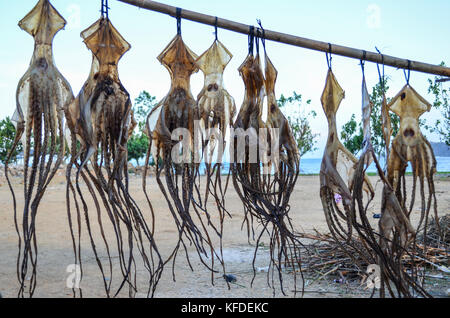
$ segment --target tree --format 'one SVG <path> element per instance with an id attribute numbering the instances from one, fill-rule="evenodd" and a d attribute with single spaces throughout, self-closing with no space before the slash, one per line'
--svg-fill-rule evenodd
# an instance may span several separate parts
<path id="1" fill-rule="evenodd" d="M 139 164 L 139 159 L 140 159 L 145 156 L 146 152 L 147 154 L 149 139 L 148 141 L 148 137 L 144 134 L 140 133 L 139 134 L 135 134 L 129 139 L 128 144 L 128 161 L 135 160 L 136 162 L 137 167 Z"/>
<path id="2" fill-rule="evenodd" d="M 138 124 L 137 130 L 130 138 L 128 142 L 128 161 L 135 160 L 137 165 L 139 164 L 139 160 L 145 156 L 148 150 L 149 140 L 147 136 L 144 132 L 147 117 L 151 111 L 156 105 L 156 97 L 151 95 L 146 91 L 142 91 L 135 101 L 135 104 L 133 108 L 135 119 Z"/>
<path id="3" fill-rule="evenodd" d="M 362 144 L 363 140 L 363 129 L 360 121 L 359 125 L 355 119 L 355 114 L 353 114 L 349 122 L 346 123 L 342 128 L 341 135 L 341 139 L 345 147 L 352 153 L 356 155 L 361 149 Z"/>
<path id="4" fill-rule="evenodd" d="M 314 134 L 311 129 L 309 121 L 311 117 L 314 118 L 318 115 L 313 110 L 306 114 L 304 110 L 299 111 L 302 107 L 302 95 L 295 92 L 293 92 L 293 95 L 289 97 L 281 96 L 278 102 L 279 107 L 285 109 L 289 107 L 294 109 L 291 113 L 293 115 L 288 115 L 287 119 L 291 128 L 294 138 L 298 146 L 300 156 L 304 156 L 306 153 L 318 150 L 318 148 L 314 146 L 317 144 L 317 138 L 320 134 Z M 305 104 L 309 105 L 311 104 L 311 100 L 307 100 Z"/>
<path id="5" fill-rule="evenodd" d="M 133 109 L 134 113 L 135 119 L 138 123 L 138 127 L 139 131 L 143 131 L 146 123 L 147 118 L 152 109 L 157 105 L 156 97 L 151 95 L 151 94 L 144 90 L 140 94 L 135 100 L 135 104 Z"/>
<path id="6" fill-rule="evenodd" d="M 370 95 L 370 99 L 373 105 L 371 116 L 371 131 L 372 139 L 371 139 L 374 151 L 378 157 L 383 157 L 386 155 L 385 151 L 386 147 L 383 135 L 382 120 L 381 114 L 383 98 L 389 88 L 388 83 L 389 78 L 385 76 L 384 83 L 385 81 L 384 89 L 380 82 L 374 86 Z M 362 149 L 363 138 L 363 131 L 361 121 L 358 126 L 355 119 L 357 117 L 353 114 L 349 122 L 348 122 L 342 127 L 341 138 L 345 147 L 355 155 Z M 391 123 L 394 137 L 398 133 L 400 125 L 400 120 L 398 116 L 391 112 L 390 113 Z M 389 103 L 391 99 L 387 98 L 387 103 Z"/>
<path id="7" fill-rule="evenodd" d="M 4 165 L 15 140 L 16 131 L 14 126 L 12 122 L 8 116 L 0 122 L 0 160 Z M 18 145 L 11 157 L 11 162 L 16 162 L 18 156 L 22 150 L 22 145 L 19 141 Z"/>
<path id="8" fill-rule="evenodd" d="M 430 132 L 436 132 L 439 134 L 441 141 L 446 143 L 450 147 L 450 114 L 449 93 L 449 89 L 444 87 L 444 82 L 440 81 L 440 78 L 436 77 L 434 80 L 428 79 L 429 84 L 428 93 L 431 93 L 434 97 L 433 107 L 440 110 L 443 117 L 442 121 L 438 119 L 433 127 L 426 126 Z M 441 62 L 441 66 L 445 66 L 445 62 Z"/>

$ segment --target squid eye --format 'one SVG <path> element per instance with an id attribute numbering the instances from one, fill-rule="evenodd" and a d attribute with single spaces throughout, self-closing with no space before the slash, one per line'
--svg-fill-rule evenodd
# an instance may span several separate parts
<path id="1" fill-rule="evenodd" d="M 401 100 L 404 100 L 406 97 L 406 93 L 403 93 L 401 96 Z"/>
<path id="2" fill-rule="evenodd" d="M 403 134 L 406 137 L 414 137 L 415 135 L 415 134 L 414 130 L 410 129 L 406 129 Z"/>
<path id="3" fill-rule="evenodd" d="M 48 68 L 48 64 L 45 58 L 40 58 L 37 62 L 37 66 L 43 68 L 43 69 L 47 69 Z"/>
<path id="4" fill-rule="evenodd" d="M 276 107 L 273 103 L 271 106 L 271 113 L 275 113 L 276 109 Z"/>
<path id="5" fill-rule="evenodd" d="M 215 90 L 213 91 L 218 91 L 218 87 L 219 88 L 217 84 L 215 82 L 214 84 L 210 84 L 207 89 L 210 93 L 211 91 Z"/>

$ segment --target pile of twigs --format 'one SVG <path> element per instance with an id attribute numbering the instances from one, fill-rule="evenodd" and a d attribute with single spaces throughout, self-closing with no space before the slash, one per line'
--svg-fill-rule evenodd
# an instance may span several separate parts
<path id="1" fill-rule="evenodd" d="M 418 237 L 417 241 L 433 247 L 448 249 L 450 245 L 450 214 L 447 214 L 439 219 L 439 225 L 434 218 L 432 219 L 427 227 L 427 232 L 423 231 Z"/>
<path id="2" fill-rule="evenodd" d="M 302 262 L 302 269 L 305 274 L 319 275 L 316 279 L 323 279 L 330 275 L 337 275 L 341 278 L 347 281 L 358 278 L 362 278 L 362 274 L 365 272 L 365 268 L 369 265 L 368 262 L 361 258 L 359 253 L 354 253 L 353 257 L 349 257 L 349 255 L 343 252 L 334 238 L 329 234 L 323 234 L 316 231 L 314 234 L 302 233 L 298 235 L 305 241 L 302 247 L 304 255 Z M 356 240 L 351 244 L 361 244 L 360 240 Z"/>
<path id="3" fill-rule="evenodd" d="M 404 260 L 405 264 L 410 264 L 414 262 L 415 264 L 424 268 L 431 266 L 435 268 L 435 269 L 439 269 L 444 271 L 450 273 L 449 269 L 445 270 L 444 265 L 448 267 L 449 263 L 449 255 L 448 249 L 442 248 L 438 248 L 427 246 L 420 244 L 416 244 L 415 253 L 411 254 L 412 257 L 405 255 Z"/>
<path id="4" fill-rule="evenodd" d="M 358 238 L 354 238 L 348 246 L 348 253 L 344 253 L 340 244 L 347 244 L 345 243 L 339 243 L 329 234 L 323 234 L 316 231 L 310 234 L 304 233 L 298 234 L 303 240 L 302 252 L 304 256 L 302 260 L 302 271 L 306 274 L 315 275 L 319 280 L 331 275 L 336 276 L 341 280 L 346 282 L 367 279 L 367 269 L 371 264 L 367 261 L 369 257 L 365 258 L 361 253 L 356 252 L 355 245 L 362 247 L 362 243 Z M 416 266 L 422 267 L 425 271 L 427 269 L 440 270 L 445 272 L 448 270 L 449 258 L 448 246 L 435 247 L 428 245 L 421 244 L 418 239 L 416 244 L 412 246 L 403 258 L 405 268 L 412 268 Z M 432 231 L 427 232 L 431 235 Z M 350 251 L 355 250 L 354 254 Z M 430 228 L 434 225 L 430 224 Z M 360 252 L 363 249 L 359 248 Z"/>

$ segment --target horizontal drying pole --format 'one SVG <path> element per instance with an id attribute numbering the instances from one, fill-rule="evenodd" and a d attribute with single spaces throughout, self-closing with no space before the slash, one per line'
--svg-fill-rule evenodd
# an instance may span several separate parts
<path id="1" fill-rule="evenodd" d="M 401 69 L 408 69 L 415 71 L 443 76 L 450 77 L 450 68 L 442 66 L 429 64 L 390 56 L 343 46 L 328 43 L 272 31 L 265 30 L 265 39 L 291 45 L 323 52 L 330 52 L 331 47 L 331 54 L 343 56 L 360 60 L 364 60 Z M 248 25 L 192 11 L 181 9 L 181 18 L 213 26 L 217 25 L 220 28 L 248 35 L 250 31 L 250 26 Z M 117 0 L 119 1 L 145 9 L 166 14 L 176 18 L 177 7 L 168 5 L 149 0 Z M 262 33 L 260 28 L 254 28 L 255 35 Z"/>

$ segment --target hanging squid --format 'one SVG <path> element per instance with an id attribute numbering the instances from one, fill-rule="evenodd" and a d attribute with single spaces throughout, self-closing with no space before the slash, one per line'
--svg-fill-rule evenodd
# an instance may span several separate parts
<path id="1" fill-rule="evenodd" d="M 202 137 L 202 153 L 206 168 L 206 185 L 204 201 L 205 208 L 208 201 L 209 194 L 211 194 L 215 200 L 219 212 L 220 222 L 220 229 L 217 229 L 221 242 L 223 238 L 223 224 L 225 216 L 227 212 L 225 206 L 225 195 L 229 179 L 227 178 L 225 186 L 222 183 L 222 162 L 226 144 L 226 137 L 233 123 L 233 119 L 236 114 L 236 107 L 233 97 L 224 89 L 223 76 L 224 70 L 232 58 L 232 54 L 227 49 L 220 41 L 216 39 L 212 46 L 196 60 L 196 64 L 200 70 L 204 73 L 204 86 L 197 98 L 198 105 L 200 133 Z"/>
<path id="2" fill-rule="evenodd" d="M 216 171 L 216 180 L 219 184 L 218 186 L 222 189 L 220 178 L 220 174 L 222 158 L 226 144 L 225 139 L 230 127 L 233 123 L 233 119 L 236 114 L 236 108 L 234 100 L 224 87 L 223 78 L 223 73 L 226 67 L 232 58 L 232 55 L 220 41 L 216 40 L 210 48 L 197 59 L 196 64 L 204 74 L 204 87 L 197 97 L 201 132 L 203 137 L 203 153 L 209 176 L 215 173 L 211 169 L 215 151 L 217 151 L 216 164 L 213 169 Z M 208 198 L 209 188 L 209 179 L 208 177 L 207 193 L 205 197 Z M 223 190 L 220 196 L 221 203 L 223 206 Z M 214 196 L 217 197 L 217 192 L 213 192 Z"/>
<path id="3" fill-rule="evenodd" d="M 82 224 L 85 223 L 93 251 L 103 278 L 104 287 L 108 297 L 117 296 L 126 284 L 129 288 L 129 294 L 132 298 L 137 291 L 136 275 L 137 271 L 136 247 L 148 274 L 148 289 L 147 296 L 152 296 L 162 272 L 163 263 L 153 238 L 153 224 L 149 225 L 139 207 L 129 192 L 127 149 L 127 142 L 136 125 L 131 108 L 130 96 L 119 80 L 118 63 L 122 56 L 129 50 L 130 46 L 114 27 L 108 17 L 103 16 L 81 34 L 84 42 L 93 55 L 91 73 L 76 99 L 66 108 L 66 116 L 71 133 L 71 160 L 67 170 L 67 209 L 75 256 L 75 263 L 82 268 L 81 249 L 80 243 Z M 105 233 L 105 224 L 114 229 L 119 264 L 122 278 L 116 292 L 112 292 L 113 265 L 112 258 L 116 255 Z M 95 211 L 89 210 L 85 196 L 80 185 L 82 178 L 96 207 Z M 100 228 L 101 243 L 97 242 L 93 233 L 93 223 Z M 72 219 L 73 204 L 76 212 L 76 231 Z M 99 246 L 104 246 L 107 262 L 102 262 L 103 256 Z M 76 175 L 72 176 L 72 168 L 76 168 Z M 71 205 L 71 196 L 74 201 Z M 101 209 L 102 204 L 105 211 Z"/>
<path id="4" fill-rule="evenodd" d="M 151 154 L 156 164 L 156 179 L 161 190 L 166 199 L 169 208 L 179 232 L 178 242 L 166 262 L 173 260 L 173 277 L 175 281 L 175 274 L 174 269 L 176 257 L 181 247 L 185 250 L 188 264 L 192 269 L 187 244 L 193 245 L 201 262 L 214 273 L 214 260 L 216 255 L 220 259 L 214 249 L 212 241 L 206 228 L 211 225 L 209 213 L 202 206 L 200 192 L 196 181 L 199 177 L 199 140 L 196 141 L 195 122 L 199 120 L 199 113 L 196 102 L 192 95 L 190 87 L 190 77 L 199 70 L 196 64 L 197 56 L 183 42 L 180 27 L 175 37 L 159 56 L 158 60 L 164 65 L 171 75 L 171 87 L 167 96 L 152 110 L 147 119 L 146 132 L 150 140 L 150 145 L 146 160 L 146 170 L 144 171 L 143 184 L 146 193 L 146 179 L 148 166 Z M 211 257 L 211 265 L 206 263 L 206 258 Z M 165 175 L 165 187 L 161 178 L 161 174 Z M 215 229 L 219 235 L 219 230 Z"/>
<path id="5" fill-rule="evenodd" d="M 320 172 L 320 183 L 321 187 L 320 194 L 328 226 L 332 234 L 338 242 L 344 241 L 349 243 L 352 239 L 353 233 L 353 229 L 351 219 L 351 213 L 354 207 L 352 200 L 352 191 L 354 187 L 354 180 L 355 166 L 358 161 L 342 144 L 338 138 L 336 122 L 336 114 L 341 103 L 345 96 L 345 93 L 337 81 L 331 69 L 329 67 L 325 88 L 321 100 L 328 123 L 328 138 Z M 366 192 L 369 198 L 373 198 L 374 194 L 374 190 L 368 178 L 364 174 L 364 180 L 362 189 Z M 342 199 L 343 212 L 336 202 L 334 194 L 338 194 Z"/>
<path id="6" fill-rule="evenodd" d="M 36 287 L 37 245 L 37 236 L 35 224 L 40 203 L 48 186 L 62 163 L 65 155 L 64 114 L 63 108 L 73 100 L 73 94 L 70 86 L 66 79 L 62 76 L 54 64 L 52 47 L 53 39 L 58 32 L 65 27 L 66 21 L 51 4 L 48 0 L 40 0 L 34 8 L 19 23 L 19 27 L 34 37 L 35 43 L 34 52 L 29 68 L 18 84 L 16 96 L 17 107 L 13 117 L 16 129 L 16 135 L 14 143 L 5 165 L 5 173 L 13 196 L 15 225 L 19 238 L 19 249 L 17 265 L 17 274 L 20 285 L 19 297 L 24 297 L 26 280 L 29 280 L 28 290 L 29 296 L 33 296 Z M 9 162 L 20 140 L 24 148 L 24 192 L 22 222 L 18 221 L 16 197 L 8 176 Z"/>
<path id="7" fill-rule="evenodd" d="M 382 237 L 382 246 L 384 250 L 392 250 L 397 242 L 402 246 L 416 249 L 415 239 L 418 233 L 423 231 L 425 240 L 423 249 L 427 250 L 427 230 L 431 209 L 434 209 L 434 217 L 438 221 L 436 196 L 433 177 L 436 172 L 436 160 L 431 145 L 421 133 L 419 125 L 419 117 L 431 109 L 431 105 L 410 86 L 408 77 L 408 82 L 389 104 L 388 108 L 400 117 L 400 127 L 398 135 L 393 140 L 387 165 L 387 179 L 398 201 L 399 209 L 387 209 L 383 211 L 379 226 Z M 421 211 L 418 224 L 414 227 L 410 222 L 412 213 L 416 198 L 417 177 L 419 178 L 420 186 Z M 428 293 L 423 289 L 422 284 L 417 283 L 415 277 L 417 272 L 412 270 L 413 278 L 403 272 L 402 274 L 408 283 L 422 296 L 429 297 Z M 407 203 L 407 188 L 405 174 L 409 162 L 412 166 L 413 180 L 410 203 Z M 409 295 L 406 290 L 403 294 Z"/>
<path id="8" fill-rule="evenodd" d="M 250 241 L 250 235 L 255 236 L 253 225 L 255 218 L 261 227 L 261 231 L 257 236 L 253 262 L 254 274 L 253 281 L 256 275 L 255 263 L 260 243 L 264 235 L 268 235 L 270 239 L 270 256 L 269 269 L 267 277 L 268 283 L 273 289 L 275 294 L 275 273 L 277 274 L 281 290 L 284 295 L 283 265 L 290 266 L 294 269 L 295 293 L 297 289 L 296 271 L 301 271 L 299 250 L 300 242 L 294 231 L 290 218 L 288 214 L 290 210 L 289 201 L 300 171 L 300 160 L 298 149 L 287 121 L 281 112 L 278 106 L 275 93 L 275 84 L 277 77 L 277 72 L 269 58 L 265 53 L 265 77 L 262 70 L 259 53 L 253 57 L 253 40 L 251 36 L 250 42 L 251 47 L 250 52 L 239 70 L 245 85 L 245 94 L 243 103 L 234 125 L 234 134 L 231 139 L 233 144 L 232 162 L 233 184 L 244 205 L 245 219 Z M 267 120 L 263 121 L 263 112 L 266 93 L 267 95 Z"/>
<path id="9" fill-rule="evenodd" d="M 426 231 L 429 219 L 429 214 L 433 206 L 436 219 L 437 217 L 437 207 L 435 190 L 433 177 L 436 172 L 436 160 L 431 146 L 427 139 L 422 135 L 419 126 L 419 117 L 431 109 L 431 105 L 408 84 L 393 99 L 388 106 L 390 110 L 400 117 L 400 129 L 398 134 L 393 141 L 388 162 L 388 180 L 392 185 L 398 199 L 403 208 L 407 211 L 406 215 L 409 219 L 414 206 L 416 190 L 417 178 L 419 178 L 421 199 L 421 211 L 419 223 L 416 228 L 416 232 Z M 405 180 L 405 174 L 408 163 L 411 163 L 413 174 L 413 188 L 411 193 L 410 204 L 407 204 L 407 196 Z M 383 234 L 388 234 L 392 228 L 392 222 L 387 221 L 394 216 L 385 213 L 382 218 L 383 230 Z M 427 186 L 428 197 L 425 192 L 425 183 Z"/>
<path id="10" fill-rule="evenodd" d="M 356 166 L 354 177 L 354 184 L 352 192 L 353 203 L 352 218 L 352 225 L 359 235 L 365 249 L 360 254 L 367 264 L 379 264 L 381 271 L 380 297 L 385 297 L 385 288 L 387 287 L 391 297 L 412 297 L 412 290 L 423 296 L 429 296 L 418 282 L 415 271 L 407 271 L 402 264 L 404 257 L 408 252 L 408 247 L 415 232 L 407 216 L 406 211 L 396 197 L 391 183 L 386 177 L 374 151 L 371 140 L 371 115 L 373 106 L 371 102 L 364 75 L 363 77 L 362 90 L 362 113 L 364 138 L 363 143 L 363 152 Z M 384 184 L 381 209 L 383 217 L 379 223 L 379 233 L 370 223 L 367 214 L 368 207 L 374 198 L 372 197 L 365 201 L 363 195 L 363 187 L 366 171 L 372 162 L 374 162 L 381 180 Z M 364 62 L 362 66 L 364 72 Z"/>

